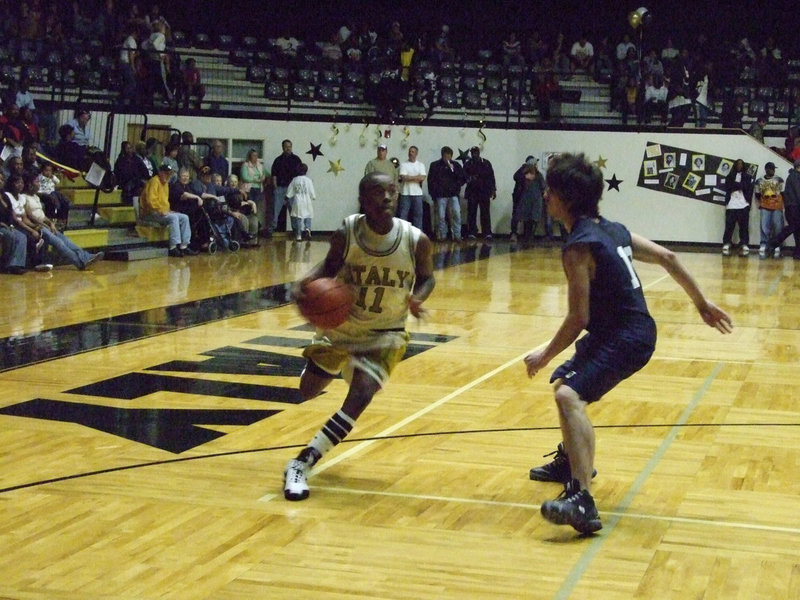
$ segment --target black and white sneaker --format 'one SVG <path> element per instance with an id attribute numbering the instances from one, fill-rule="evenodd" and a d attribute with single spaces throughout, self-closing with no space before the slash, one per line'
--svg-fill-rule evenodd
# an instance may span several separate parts
<path id="1" fill-rule="evenodd" d="M 546 457 L 555 455 L 555 458 L 549 463 L 536 467 L 530 469 L 529 476 L 531 480 L 547 482 L 553 482 L 560 483 L 565 485 L 572 481 L 572 477 L 570 463 L 564 447 L 563 442 L 559 442 L 556 451 L 543 455 Z M 596 476 L 597 472 L 593 469 L 592 478 Z"/>
<path id="2" fill-rule="evenodd" d="M 287 465 L 284 472 L 284 496 L 286 500 L 295 501 L 306 499 L 309 495 L 310 491 L 307 482 L 307 473 L 308 467 L 306 463 L 297 459 L 291 459 Z"/>
<path id="3" fill-rule="evenodd" d="M 542 516 L 552 523 L 560 525 L 569 525 L 582 534 L 589 534 L 602 529 L 602 524 L 592 496 L 587 490 L 581 489 L 577 480 L 573 480 L 567 484 L 562 492 L 556 499 L 544 502 L 541 507 Z"/>

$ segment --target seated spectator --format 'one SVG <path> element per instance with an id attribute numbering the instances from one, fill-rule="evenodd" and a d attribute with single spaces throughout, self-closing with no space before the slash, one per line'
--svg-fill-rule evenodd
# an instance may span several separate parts
<path id="1" fill-rule="evenodd" d="M 27 130 L 20 119 L 19 110 L 15 103 L 7 105 L 0 120 L 0 125 L 2 128 L 2 135 L 5 141 L 5 144 L 13 148 L 13 154 L 17 156 L 21 156 L 22 148 L 26 138 Z"/>
<path id="2" fill-rule="evenodd" d="M 616 47 L 615 55 L 616 57 L 617 63 L 621 63 L 627 59 L 629 50 L 633 50 L 635 54 L 637 50 L 635 45 L 631 41 L 630 35 L 626 32 L 623 36 L 622 40 Z"/>
<path id="3" fill-rule="evenodd" d="M 510 31 L 507 36 L 503 39 L 501 47 L 503 60 L 503 64 L 506 68 L 511 65 L 519 65 L 524 66 L 525 62 L 522 52 L 522 45 L 520 41 L 517 37 L 515 31 Z"/>
<path id="4" fill-rule="evenodd" d="M 572 70 L 581 70 L 587 73 L 592 73 L 594 65 L 594 50 L 593 46 L 588 40 L 588 34 L 583 33 L 577 42 L 573 43 L 570 53 L 570 58 Z"/>
<path id="5" fill-rule="evenodd" d="M 559 78 L 560 79 L 568 79 L 570 75 L 570 57 L 567 52 L 565 47 L 566 43 L 563 32 L 559 32 L 556 37 L 556 41 L 553 47 L 552 55 L 550 59 L 552 62 L 552 68 Z"/>
<path id="6" fill-rule="evenodd" d="M 88 148 L 91 143 L 91 134 L 88 128 L 88 123 L 91 118 L 91 114 L 88 110 L 82 109 L 77 109 L 74 114 L 74 118 L 67 123 L 67 125 L 71 126 L 73 132 L 72 141 L 76 144 L 84 148 Z"/>
<path id="7" fill-rule="evenodd" d="M 61 258 L 69 262 L 80 270 L 84 270 L 98 260 L 102 260 L 104 255 L 100 252 L 93 254 L 79 247 L 61 232 L 53 221 L 47 217 L 38 194 L 38 183 L 37 176 L 28 173 L 24 180 L 24 193 L 20 196 L 24 197 L 26 216 L 30 223 L 39 233 L 45 244 L 45 249 L 48 245 Z"/>
<path id="8" fill-rule="evenodd" d="M 326 41 L 317 42 L 317 45 L 321 53 L 322 58 L 332 67 L 341 63 L 343 56 L 343 51 L 339 41 L 339 36 L 337 33 L 333 33 L 329 41 L 325 42 Z"/>
<path id="9" fill-rule="evenodd" d="M 645 56 L 642 61 L 642 75 L 646 78 L 649 74 L 653 79 L 664 78 L 665 76 L 665 72 L 663 64 L 659 58 L 655 49 L 651 49 Z"/>
<path id="10" fill-rule="evenodd" d="M 680 54 L 678 49 L 674 47 L 673 42 L 671 37 L 668 37 L 661 52 L 661 60 L 665 69 L 665 73 L 670 71 L 674 62 Z"/>
<path id="11" fill-rule="evenodd" d="M 163 32 L 167 41 L 171 38 L 171 29 L 170 25 L 164 16 L 160 12 L 160 8 L 158 4 L 153 4 L 150 9 L 149 13 L 144 16 L 144 20 L 147 25 L 152 28 L 155 25 L 159 25 L 163 28 Z"/>
<path id="12" fill-rule="evenodd" d="M 25 236 L 25 249 L 24 253 L 17 246 L 21 239 L 13 234 L 12 240 L 15 246 L 14 263 L 15 269 L 10 272 L 17 274 L 21 273 L 19 260 L 23 255 L 26 261 L 23 267 L 32 267 L 38 270 L 51 270 L 53 266 L 43 262 L 44 241 L 40 233 L 32 224 L 26 215 L 25 200 L 23 196 L 24 184 L 24 178 L 18 174 L 13 174 L 5 179 L 2 207 L 3 221 Z"/>
<path id="13" fill-rule="evenodd" d="M 18 85 L 16 94 L 15 103 L 20 110 L 27 108 L 34 110 L 36 109 L 33 96 L 29 89 L 30 81 L 27 75 L 21 77 Z"/>
<path id="14" fill-rule="evenodd" d="M 226 186 L 237 191 L 225 196 L 230 210 L 230 215 L 237 221 L 239 229 L 242 234 L 242 245 L 248 247 L 255 247 L 259 245 L 257 240 L 258 236 L 259 224 L 257 216 L 257 207 L 255 202 L 246 199 L 245 194 L 241 191 L 239 179 L 235 174 L 231 174 L 225 183 Z"/>
<path id="15" fill-rule="evenodd" d="M 118 184 L 122 192 L 122 201 L 131 205 L 133 197 L 138 197 L 144 182 L 137 175 L 138 165 L 139 161 L 135 155 L 134 150 L 134 146 L 128 141 L 122 142 L 120 153 L 115 162 L 113 170 Z"/>
<path id="16" fill-rule="evenodd" d="M 200 209 L 203 205 L 203 200 L 192 188 L 189 171 L 182 167 L 177 174 L 176 181 L 169 186 L 169 203 L 171 209 L 185 214 L 189 217 L 190 223 L 196 221 L 201 215 Z"/>
<path id="17" fill-rule="evenodd" d="M 622 113 L 622 120 L 623 124 L 627 124 L 629 114 L 630 115 L 634 115 L 638 123 L 639 119 L 639 113 L 638 109 L 639 99 L 639 87 L 634 77 L 629 77 L 624 90 L 624 101 Z"/>
<path id="18" fill-rule="evenodd" d="M 205 87 L 202 83 L 202 75 L 196 64 L 195 58 L 188 58 L 185 62 L 184 67 L 181 71 L 176 94 L 178 103 L 183 105 L 183 109 L 188 109 L 191 100 L 194 99 L 194 106 L 195 110 L 200 110 L 202 102 L 206 92 Z"/>
<path id="19" fill-rule="evenodd" d="M 172 184 L 178 179 L 179 167 L 177 160 L 178 151 L 180 146 L 179 143 L 169 142 L 165 149 L 165 153 L 161 161 L 161 164 L 167 164 L 173 169 L 173 173 L 169 183 Z"/>
<path id="20" fill-rule="evenodd" d="M 301 45 L 298 39 L 293 36 L 290 32 L 286 31 L 280 36 L 274 40 L 274 45 L 280 52 L 282 56 L 288 59 L 293 59 L 297 56 L 300 45 Z"/>
<path id="21" fill-rule="evenodd" d="M 5 161 L 3 165 L 3 176 L 6 182 L 7 182 L 11 175 L 18 175 L 22 176 L 24 172 L 24 164 L 22 158 L 18 156 L 12 156 Z"/>
<path id="22" fill-rule="evenodd" d="M 19 275 L 25 273 L 26 269 L 27 247 L 27 237 L 24 232 L 16 227 L 16 219 L 10 201 L 4 193 L 0 193 L 0 251 L 0 272 Z M 0 189 L 6 183 L 0 175 Z"/>
<path id="23" fill-rule="evenodd" d="M 34 175 L 38 175 L 41 169 L 41 165 L 38 160 L 38 156 L 37 154 L 39 150 L 38 143 L 32 140 L 29 140 L 23 145 L 21 158 L 23 162 L 23 171 L 29 173 L 33 173 Z"/>
<path id="24" fill-rule="evenodd" d="M 36 142 L 41 141 L 40 131 L 35 119 L 33 111 L 29 108 L 25 108 L 20 111 L 21 118 L 21 122 L 25 130 L 22 135 L 26 139 L 36 141 Z"/>
<path id="25" fill-rule="evenodd" d="M 653 116 L 658 116 L 666 124 L 668 117 L 668 107 L 667 103 L 668 89 L 664 82 L 663 78 L 654 78 L 650 75 L 646 80 L 645 86 L 644 115 L 646 123 L 649 123 Z"/>
<path id="26" fill-rule="evenodd" d="M 65 124 L 58 129 L 60 140 L 55 149 L 56 160 L 61 163 L 75 169 L 82 170 L 87 148 L 75 142 L 75 134 L 73 126 L 69 124 Z"/>
<path id="27" fill-rule="evenodd" d="M 67 229 L 70 205 L 68 199 L 55 188 L 61 182 L 55 173 L 54 166 L 50 163 L 44 163 L 37 178 L 38 194 L 45 206 L 45 215 L 50 219 L 55 220 L 58 227 L 62 230 Z"/>
<path id="28" fill-rule="evenodd" d="M 136 173 L 142 185 L 143 185 L 153 177 L 157 172 L 157 167 L 148 155 L 146 142 L 139 140 L 134 146 L 136 162 Z"/>
<path id="29" fill-rule="evenodd" d="M 140 196 L 140 221 L 167 227 L 169 232 L 169 257 L 181 257 L 185 255 L 198 255 L 197 251 L 189 247 L 192 238 L 189 218 L 186 214 L 171 211 L 169 201 L 169 189 L 168 182 L 172 174 L 169 165 L 163 164 L 159 167 L 157 174 L 150 178 L 145 185 Z"/>
<path id="30" fill-rule="evenodd" d="M 528 62 L 534 67 L 538 66 L 549 54 L 547 46 L 540 33 L 538 30 L 534 30 L 529 35 L 525 45 L 526 62 Z"/>
<path id="31" fill-rule="evenodd" d="M 213 141 L 210 153 L 204 158 L 204 165 L 210 168 L 212 174 L 218 174 L 223 178 L 227 178 L 229 171 L 229 164 L 224 155 L 224 146 L 221 140 L 218 139 Z"/>

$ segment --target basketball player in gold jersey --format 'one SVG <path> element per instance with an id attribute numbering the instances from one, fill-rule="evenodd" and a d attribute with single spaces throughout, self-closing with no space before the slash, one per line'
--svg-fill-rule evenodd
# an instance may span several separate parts
<path id="1" fill-rule="evenodd" d="M 392 370 L 404 355 L 409 338 L 405 325 L 409 312 L 417 318 L 423 315 L 422 305 L 434 288 L 432 245 L 428 237 L 408 222 L 395 218 L 398 191 L 391 177 L 378 171 L 364 176 L 359 185 L 361 213 L 348 216 L 331 238 L 330 247 L 325 259 L 311 270 L 295 287 L 295 294 L 301 301 L 304 284 L 321 277 L 336 277 L 353 286 L 356 300 L 347 321 L 336 329 L 316 331 L 311 343 L 303 352 L 307 362 L 302 374 L 299 388 L 304 401 L 319 395 L 340 372 L 351 385 L 340 410 L 329 419 L 296 458 L 289 461 L 284 472 L 284 495 L 287 500 L 303 500 L 309 496 L 307 474 L 317 461 L 350 433 L 356 421 L 375 395 L 386 383 Z"/>

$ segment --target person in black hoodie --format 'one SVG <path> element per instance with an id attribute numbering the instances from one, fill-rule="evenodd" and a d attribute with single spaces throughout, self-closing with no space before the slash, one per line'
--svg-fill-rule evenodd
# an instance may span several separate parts
<path id="1" fill-rule="evenodd" d="M 453 160 L 453 149 L 445 145 L 441 150 L 441 158 L 430 165 L 428 177 L 428 190 L 435 203 L 438 217 L 436 235 L 436 241 L 444 241 L 448 234 L 448 224 L 453 241 L 461 241 L 461 229 L 460 192 L 461 188 L 466 182 L 466 177 L 460 164 Z"/>
<path id="2" fill-rule="evenodd" d="M 725 188 L 725 198 L 726 210 L 722 252 L 725 257 L 730 255 L 732 237 L 734 229 L 738 224 L 740 243 L 740 254 L 746 257 L 749 253 L 749 215 L 754 186 L 753 179 L 746 170 L 744 161 L 740 158 L 735 161 L 733 168 L 726 179 Z"/>

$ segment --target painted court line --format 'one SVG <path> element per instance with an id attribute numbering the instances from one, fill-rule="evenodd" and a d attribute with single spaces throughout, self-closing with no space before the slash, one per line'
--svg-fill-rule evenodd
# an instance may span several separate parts
<path id="1" fill-rule="evenodd" d="M 409 500 L 427 500 L 435 502 L 445 502 L 509 508 L 521 508 L 538 512 L 541 505 L 532 503 L 506 502 L 480 499 L 404 493 L 325 486 L 315 486 L 315 490 L 337 493 L 356 495 L 366 495 L 395 498 Z M 669 516 L 641 513 L 610 511 L 599 511 L 601 515 L 613 517 L 624 517 L 628 519 L 633 519 L 685 524 L 712 527 L 754 530 L 775 533 L 786 533 L 800 536 L 800 528 L 784 527 L 741 522 L 712 520 L 697 518 Z"/>

